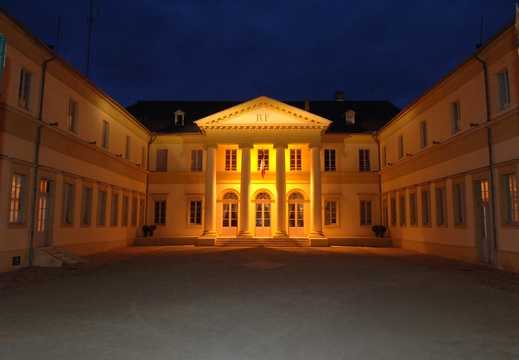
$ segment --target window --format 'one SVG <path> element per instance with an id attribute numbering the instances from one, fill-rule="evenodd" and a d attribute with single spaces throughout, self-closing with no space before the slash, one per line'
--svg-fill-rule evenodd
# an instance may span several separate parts
<path id="1" fill-rule="evenodd" d="M 259 150 L 258 151 L 258 171 L 262 171 L 263 169 L 267 171 L 269 170 L 269 150 L 265 150 L 261 149 Z"/>
<path id="2" fill-rule="evenodd" d="M 185 114 L 186 113 L 181 110 L 177 110 L 174 114 L 174 122 L 175 126 L 183 126 L 184 124 Z"/>
<path id="3" fill-rule="evenodd" d="M 505 220 L 506 224 L 517 224 L 519 221 L 519 212 L 518 197 L 517 180 L 517 176 L 514 172 L 514 174 L 507 174 L 503 176 L 504 184 L 504 191 L 505 213 Z"/>
<path id="4" fill-rule="evenodd" d="M 29 110 L 30 106 L 30 97 L 32 78 L 32 74 L 28 72 L 24 69 L 21 69 L 18 96 L 18 105 L 28 110 Z"/>
<path id="5" fill-rule="evenodd" d="M 130 160 L 131 152 L 131 138 L 128 136 L 126 136 L 126 141 L 125 154 L 125 158 L 126 160 Z"/>
<path id="6" fill-rule="evenodd" d="M 143 146 L 141 149 L 141 162 L 140 166 L 144 168 L 146 168 L 147 164 L 146 153 L 146 148 Z"/>
<path id="7" fill-rule="evenodd" d="M 71 99 L 69 101 L 68 113 L 67 124 L 67 129 L 72 132 L 77 133 L 78 122 L 79 104 L 75 101 Z"/>
<path id="8" fill-rule="evenodd" d="M 102 147 L 106 149 L 108 149 L 109 145 L 109 135 L 110 125 L 107 121 L 103 121 L 102 134 Z"/>
<path id="9" fill-rule="evenodd" d="M 423 148 L 427 147 L 428 143 L 427 134 L 427 125 L 426 121 L 422 121 L 424 122 L 420 122 L 420 146 L 423 150 Z"/>
<path id="10" fill-rule="evenodd" d="M 157 149 L 156 154 L 156 171 L 161 172 L 166 172 L 167 170 L 168 156 L 168 150 L 166 149 Z"/>
<path id="11" fill-rule="evenodd" d="M 194 172 L 201 172 L 202 170 L 202 159 L 203 153 L 201 149 L 196 149 L 198 150 L 192 150 L 191 153 L 191 171 Z"/>
<path id="12" fill-rule="evenodd" d="M 360 149 L 359 152 L 359 171 L 362 172 L 371 171 L 370 160 L 370 150 L 366 149 Z"/>
<path id="13" fill-rule="evenodd" d="M 337 201 L 333 200 L 325 200 L 324 205 L 325 212 L 324 216 L 325 220 L 325 225 L 337 225 L 337 218 L 338 220 L 337 214 L 338 206 Z"/>
<path id="14" fill-rule="evenodd" d="M 372 223 L 372 202 L 370 201 L 362 200 L 360 203 L 360 224 L 363 225 L 371 225 Z"/>
<path id="15" fill-rule="evenodd" d="M 92 205 L 93 191 L 91 187 L 83 187 L 82 195 L 81 216 L 81 224 L 84 225 L 91 225 L 92 213 Z"/>
<path id="16" fill-rule="evenodd" d="M 409 199 L 410 219 L 410 225 L 417 225 L 417 200 L 416 193 L 410 193 L 409 195 Z"/>
<path id="17" fill-rule="evenodd" d="M 430 194 L 429 190 L 425 190 L 421 192 L 422 206 L 422 226 L 426 226 L 430 225 Z"/>
<path id="18" fill-rule="evenodd" d="M 450 105 L 451 129 L 452 133 L 455 133 L 461 130 L 461 122 L 460 109 L 460 105 L 458 101 L 454 101 Z"/>
<path id="19" fill-rule="evenodd" d="M 391 198 L 390 202 L 391 214 L 391 225 L 395 225 L 397 224 L 397 220 L 396 203 L 396 198 Z"/>
<path id="20" fill-rule="evenodd" d="M 110 225 L 113 226 L 117 226 L 118 222 L 119 198 L 119 194 L 113 192 L 112 197 L 111 207 L 110 220 Z"/>
<path id="21" fill-rule="evenodd" d="M 227 149 L 226 152 L 226 156 L 225 161 L 226 159 L 225 170 L 228 171 L 236 171 L 236 156 L 237 152 L 236 149 Z"/>
<path id="22" fill-rule="evenodd" d="M 11 188 L 10 211 L 10 220 L 9 220 L 11 224 L 23 224 L 25 220 L 24 217 L 25 205 L 25 188 L 26 176 L 19 174 L 13 174 L 12 177 Z"/>
<path id="23" fill-rule="evenodd" d="M 189 224 L 192 225 L 201 225 L 202 219 L 202 201 L 200 200 L 191 200 L 189 204 Z"/>
<path id="24" fill-rule="evenodd" d="M 127 226 L 128 224 L 128 215 L 129 201 L 129 197 L 127 196 L 123 196 L 122 201 L 122 206 L 121 221 L 121 225 L 123 226 Z"/>
<path id="25" fill-rule="evenodd" d="M 457 225 L 463 225 L 465 222 L 465 185 L 462 183 L 458 183 L 453 185 L 453 190 L 454 224 Z"/>
<path id="26" fill-rule="evenodd" d="M 301 149 L 291 149 L 290 152 L 290 170 L 293 171 L 298 171 L 302 170 L 302 154 Z"/>
<path id="27" fill-rule="evenodd" d="M 445 226 L 446 224 L 446 196 L 445 189 L 444 187 L 440 187 L 436 189 L 436 206 L 437 224 L 440 226 Z"/>
<path id="28" fill-rule="evenodd" d="M 137 224 L 137 213 L 138 209 L 137 207 L 138 205 L 137 198 L 133 197 L 132 199 L 131 218 L 131 224 L 132 226 L 136 226 Z"/>
<path id="29" fill-rule="evenodd" d="M 497 74 L 497 90 L 498 110 L 501 110 L 510 105 L 510 90 L 508 70 L 505 70 Z"/>
<path id="30" fill-rule="evenodd" d="M 64 187 L 63 202 L 63 224 L 68 225 L 73 225 L 74 215 L 74 203 L 75 189 L 75 185 L 70 183 L 65 183 Z"/>
<path id="31" fill-rule="evenodd" d="M 154 202 L 154 223 L 157 224 L 161 225 L 165 225 L 166 221 L 166 201 L 164 200 L 158 200 Z"/>
<path id="32" fill-rule="evenodd" d="M 106 210 L 107 196 L 107 192 L 104 190 L 99 190 L 98 194 L 97 215 L 97 224 L 103 227 L 106 223 Z"/>
<path id="33" fill-rule="evenodd" d="M 324 171 L 336 171 L 336 153 L 335 149 L 324 149 Z"/>
<path id="34" fill-rule="evenodd" d="M 398 138 L 398 158 L 401 159 L 404 157 L 404 146 L 403 135 L 399 135 Z"/>
<path id="35" fill-rule="evenodd" d="M 382 166 L 387 166 L 386 148 L 386 146 L 383 146 L 382 149 L 381 153 L 382 161 Z"/>
<path id="36" fill-rule="evenodd" d="M 399 206 L 400 224 L 401 226 L 405 226 L 406 224 L 406 212 L 405 195 L 400 195 L 399 198 Z"/>

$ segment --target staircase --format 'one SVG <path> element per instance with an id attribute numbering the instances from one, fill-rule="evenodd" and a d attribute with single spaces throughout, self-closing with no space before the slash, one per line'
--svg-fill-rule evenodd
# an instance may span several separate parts
<path id="1" fill-rule="evenodd" d="M 57 267 L 74 268 L 78 264 L 87 262 L 86 260 L 80 257 L 61 248 L 55 247 L 45 247 L 41 248 L 35 249 L 35 255 L 34 262 L 35 266 L 50 267 Z"/>
<path id="2" fill-rule="evenodd" d="M 217 238 L 215 244 L 217 246 L 223 246 L 258 247 L 305 247 L 310 246 L 310 240 L 307 238 Z"/>

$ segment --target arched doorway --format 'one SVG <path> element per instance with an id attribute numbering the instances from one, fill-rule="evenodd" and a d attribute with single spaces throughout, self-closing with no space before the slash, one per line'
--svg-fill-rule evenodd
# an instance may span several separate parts
<path id="1" fill-rule="evenodd" d="M 299 192 L 294 192 L 289 195 L 288 201 L 288 207 L 289 237 L 295 237 L 304 236 L 304 196 Z"/>
<path id="2" fill-rule="evenodd" d="M 261 192 L 256 195 L 255 200 L 255 232 L 256 236 L 260 237 L 271 236 L 271 199 L 270 195 L 266 192 Z"/>
<path id="3" fill-rule="evenodd" d="M 222 236 L 237 236 L 238 214 L 238 196 L 235 192 L 229 191 L 224 194 L 222 200 L 223 209 L 222 216 Z"/>

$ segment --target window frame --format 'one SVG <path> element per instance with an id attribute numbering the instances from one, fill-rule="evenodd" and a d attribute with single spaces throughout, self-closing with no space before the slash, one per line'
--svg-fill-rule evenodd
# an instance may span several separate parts
<path id="1" fill-rule="evenodd" d="M 103 119 L 102 130 L 102 136 L 101 145 L 104 149 L 108 149 L 109 148 L 110 130 L 110 124 L 108 121 L 104 120 Z"/>
<path id="2" fill-rule="evenodd" d="M 110 214 L 110 226 L 113 227 L 117 227 L 119 224 L 119 200 L 120 196 L 118 191 L 112 191 L 111 197 Z"/>
<path id="3" fill-rule="evenodd" d="M 504 211 L 504 225 L 519 225 L 519 210 L 518 187 L 517 182 L 518 178 L 516 173 L 507 173 L 502 175 L 502 180 Z"/>
<path id="4" fill-rule="evenodd" d="M 188 209 L 188 218 L 187 220 L 188 226 L 202 226 L 203 220 L 203 200 L 200 198 L 190 198 L 192 199 L 188 199 L 188 205 L 187 203 Z"/>
<path id="5" fill-rule="evenodd" d="M 421 191 L 421 214 L 422 226 L 427 227 L 431 226 L 431 207 L 430 190 L 427 186 L 427 188 L 422 188 Z"/>
<path id="6" fill-rule="evenodd" d="M 371 154 L 370 149 L 359 149 L 359 172 L 370 172 L 371 170 Z"/>
<path id="7" fill-rule="evenodd" d="M 324 166 L 324 171 L 327 172 L 334 172 L 337 170 L 336 157 L 336 149 L 326 148 L 325 148 L 323 152 L 324 162 L 323 160 Z"/>
<path id="8" fill-rule="evenodd" d="M 301 171 L 302 169 L 302 150 L 300 149 L 290 149 L 290 171 Z"/>
<path id="9" fill-rule="evenodd" d="M 31 106 L 32 94 L 33 73 L 22 67 L 20 71 L 19 87 L 18 92 L 18 105 L 26 110 L 30 110 Z"/>
<path id="10" fill-rule="evenodd" d="M 167 199 L 154 199 L 153 204 L 153 224 L 156 225 L 166 225 L 167 217 Z"/>
<path id="11" fill-rule="evenodd" d="M 496 82 L 497 92 L 496 96 L 497 106 L 497 110 L 500 111 L 505 109 L 509 107 L 511 103 L 511 97 L 509 77 L 509 73 L 507 68 L 506 68 L 496 74 Z"/>
<path id="12" fill-rule="evenodd" d="M 360 199 L 359 206 L 359 210 L 360 212 L 359 217 L 360 225 L 363 226 L 372 226 L 373 224 L 373 201 L 369 199 Z"/>
<path id="13" fill-rule="evenodd" d="M 263 162 L 265 167 L 265 171 L 269 171 L 269 149 L 258 149 L 257 164 L 259 165 L 257 166 L 258 172 L 261 172 L 262 170 L 262 160 Z"/>
<path id="14" fill-rule="evenodd" d="M 421 121 L 419 125 L 420 127 L 420 148 L 423 149 L 427 147 L 428 145 L 427 123 L 427 121 L 425 120 L 423 121 Z"/>
<path id="15" fill-rule="evenodd" d="M 79 103 L 73 99 L 69 99 L 68 113 L 67 118 L 67 130 L 77 134 L 78 128 Z"/>
<path id="16" fill-rule="evenodd" d="M 82 189 L 81 202 L 81 213 L 80 226 L 91 226 L 92 224 L 93 197 L 93 187 L 89 185 L 83 185 Z"/>
<path id="17" fill-rule="evenodd" d="M 97 196 L 96 219 L 96 225 L 99 226 L 106 226 L 107 208 L 108 196 L 108 192 L 106 188 L 101 188 L 99 189 L 98 190 Z"/>
<path id="18" fill-rule="evenodd" d="M 461 129 L 461 111 L 459 99 L 450 103 L 450 112 L 451 126 L 451 130 L 452 134 L 459 132 Z"/>
<path id="19" fill-rule="evenodd" d="M 452 204 L 453 208 L 453 222 L 454 226 L 461 227 L 466 226 L 466 219 L 467 215 L 466 208 L 466 187 L 464 182 L 460 181 L 455 181 L 457 182 L 453 182 L 452 187 L 453 200 Z"/>
<path id="20" fill-rule="evenodd" d="M 28 175 L 17 172 L 13 172 L 11 176 L 11 183 L 9 213 L 9 226 L 22 226 L 26 225 L 27 219 L 27 212 L 28 208 L 27 204 L 28 198 Z M 16 177 L 17 181 L 14 181 Z"/>
<path id="21" fill-rule="evenodd" d="M 447 206 L 446 201 L 447 203 L 446 189 L 445 185 L 435 186 L 435 197 L 436 223 L 438 227 L 447 227 L 448 224 L 447 219 Z"/>
<path id="22" fill-rule="evenodd" d="M 168 170 L 168 149 L 156 149 L 155 167 L 155 171 L 158 172 L 167 172 Z"/>
<path id="23" fill-rule="evenodd" d="M 237 149 L 226 149 L 225 152 L 225 171 L 237 171 Z"/>
<path id="24" fill-rule="evenodd" d="M 75 182 L 71 181 L 65 181 L 63 185 L 62 199 L 63 203 L 62 207 L 62 211 L 61 226 L 74 226 L 75 204 L 75 200 L 76 186 Z"/>
<path id="25" fill-rule="evenodd" d="M 328 198 L 324 199 L 323 206 L 323 211 L 324 227 L 339 227 L 339 200 L 334 198 Z"/>
<path id="26" fill-rule="evenodd" d="M 203 170 L 203 150 L 201 149 L 194 149 L 192 150 L 191 151 L 191 167 L 190 171 L 193 172 L 202 172 Z"/>

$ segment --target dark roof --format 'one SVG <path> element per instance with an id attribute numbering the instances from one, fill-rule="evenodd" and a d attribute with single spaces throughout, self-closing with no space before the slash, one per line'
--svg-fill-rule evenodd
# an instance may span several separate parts
<path id="1" fill-rule="evenodd" d="M 138 101 L 127 108 L 132 115 L 151 131 L 159 133 L 201 133 L 194 121 L 204 118 L 213 114 L 243 103 L 239 101 Z M 309 112 L 329 120 L 333 122 L 327 130 L 326 133 L 357 133 L 372 132 L 378 130 L 400 112 L 400 109 L 388 101 L 287 101 L 286 104 L 300 109 L 305 110 L 305 103 L 309 108 Z M 177 110 L 185 112 L 184 126 L 174 126 L 174 115 Z M 355 111 L 355 124 L 346 124 L 345 113 L 350 110 Z"/>

